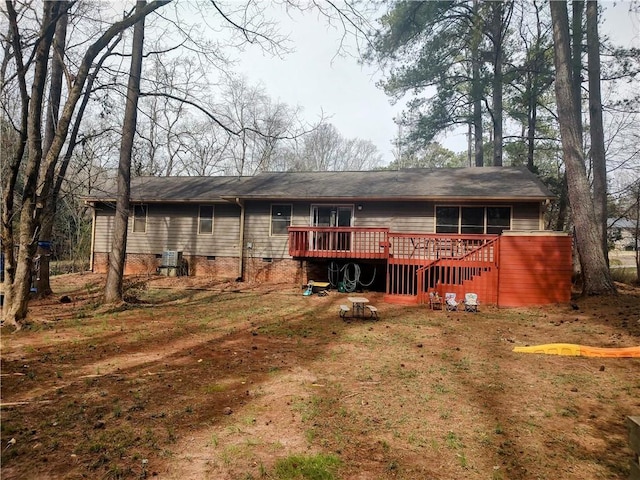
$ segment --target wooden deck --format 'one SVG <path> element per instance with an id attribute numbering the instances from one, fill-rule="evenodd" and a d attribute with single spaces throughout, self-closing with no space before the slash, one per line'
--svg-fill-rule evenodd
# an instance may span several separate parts
<path id="1" fill-rule="evenodd" d="M 400 233 L 392 232 L 387 228 L 325 227 L 289 227 L 289 254 L 293 257 L 309 259 L 381 260 L 386 262 L 386 301 L 396 303 L 428 303 L 428 292 L 437 292 L 443 297 L 445 293 L 455 293 L 460 300 L 469 292 L 477 293 L 484 304 L 516 306 L 569 302 L 571 287 L 571 237 L 554 232 L 543 232 L 538 234 L 510 232 L 507 236 L 491 235 L 467 235 Z M 501 247 L 503 238 L 505 245 Z"/>
<path id="2" fill-rule="evenodd" d="M 389 228 L 324 227 L 289 227 L 289 255 L 301 258 L 363 259 L 389 259 Z"/>

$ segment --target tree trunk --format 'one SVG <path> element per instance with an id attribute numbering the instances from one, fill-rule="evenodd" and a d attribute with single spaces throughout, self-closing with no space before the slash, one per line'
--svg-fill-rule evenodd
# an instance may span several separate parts
<path id="1" fill-rule="evenodd" d="M 7 16 L 9 20 L 8 37 L 14 52 L 21 103 L 21 114 L 20 127 L 16 136 L 12 139 L 12 132 L 6 124 L 1 125 L 2 131 L 3 160 L 1 181 L 2 193 L 2 199 L 0 236 L 4 261 L 4 281 L 3 285 L 4 301 L 2 309 L 2 318 L 16 327 L 20 327 L 15 321 L 9 317 L 9 310 L 14 300 L 13 286 L 16 272 L 16 261 L 14 249 L 15 235 L 13 220 L 14 210 L 14 194 L 21 161 L 26 150 L 27 134 L 29 97 L 26 84 L 26 71 L 20 49 L 21 45 L 17 22 L 17 13 L 12 3 L 7 2 Z M 7 57 L 11 54 L 9 45 L 7 41 L 4 52 Z M 5 84 L 5 69 L 2 68 L 2 84 Z M 10 144 L 14 146 L 10 153 L 8 148 Z M 4 164 L 4 158 L 9 158 L 8 163 Z"/>
<path id="2" fill-rule="evenodd" d="M 586 12 L 587 26 L 588 65 L 589 101 L 591 156 L 593 168 L 593 193 L 596 218 L 600 225 L 602 250 L 608 260 L 607 229 L 607 181 L 602 104 L 600 80 L 600 57 L 599 50 L 600 46 L 598 30 L 598 1 L 589 0 L 587 4 Z"/>
<path id="3" fill-rule="evenodd" d="M 55 216 L 57 209 L 57 202 L 77 141 L 83 116 L 88 104 L 93 87 L 98 74 L 101 69 L 104 62 L 111 54 L 122 38 L 118 37 L 111 43 L 94 68 L 92 73 L 87 77 L 87 81 L 82 100 L 78 109 L 70 135 L 65 154 L 55 175 L 55 183 L 50 193 L 46 199 L 43 214 L 41 239 L 49 239 L 53 238 L 53 229 Z M 38 292 L 45 291 L 50 288 L 50 273 L 47 260 L 47 266 L 46 270 L 41 270 L 40 274 L 41 278 L 38 282 Z"/>
<path id="4" fill-rule="evenodd" d="M 493 105 L 494 114 L 493 155 L 493 165 L 502 167 L 503 163 L 502 161 L 503 153 L 503 101 L 502 84 L 503 80 L 502 69 L 502 52 L 496 52 L 499 58 L 496 59 L 494 67 Z"/>
<path id="5" fill-rule="evenodd" d="M 45 86 L 47 76 L 49 53 L 54 33 L 54 20 L 58 13 L 60 5 L 56 2 L 45 2 L 43 6 L 42 26 L 40 33 L 40 40 L 33 59 L 34 67 L 32 81 L 31 96 L 27 104 L 23 103 L 22 108 L 28 108 L 27 131 L 27 161 L 24 173 L 24 184 L 22 198 L 22 208 L 20 218 L 20 229 L 18 237 L 18 252 L 15 270 L 15 276 L 11 285 L 5 283 L 7 307 L 5 311 L 5 321 L 19 328 L 18 320 L 26 317 L 27 308 L 32 278 L 33 258 L 36 250 L 37 226 L 35 213 L 41 206 L 37 200 L 38 175 L 42 160 L 42 146 L 41 125 Z M 19 38 L 17 24 L 14 29 L 15 35 Z"/>
<path id="6" fill-rule="evenodd" d="M 502 43 L 503 15 L 503 5 L 502 1 L 492 2 L 492 38 L 494 50 L 494 69 L 492 101 L 493 103 L 493 166 L 502 166 L 503 146 L 503 74 L 502 70 L 503 66 L 503 47 Z"/>
<path id="7" fill-rule="evenodd" d="M 481 63 L 479 46 L 480 38 L 480 32 L 477 26 L 479 19 L 479 0 L 474 0 L 473 5 L 474 19 L 473 23 L 472 56 L 472 84 L 471 88 L 472 92 L 473 110 L 474 138 L 475 166 L 480 167 L 484 166 L 483 149 L 483 135 L 482 112 L 482 84 L 480 74 L 480 69 Z"/>
<path id="8" fill-rule="evenodd" d="M 126 102 L 117 181 L 118 187 L 116 202 L 116 208 L 112 249 L 109 255 L 109 268 L 106 282 L 104 298 L 106 303 L 117 303 L 123 301 L 123 279 L 125 262 L 130 198 L 131 158 L 137 120 L 137 106 L 140 93 L 140 80 L 143 56 L 144 32 L 144 16 L 135 24 L 133 38 L 132 55 Z M 141 11 L 146 4 L 146 0 L 137 0 L 136 5 L 136 12 Z"/>
<path id="9" fill-rule="evenodd" d="M 570 57 L 568 18 L 566 3 L 557 1 L 550 3 L 553 30 L 556 77 L 555 89 L 561 138 L 566 171 L 568 192 L 575 229 L 575 239 L 580 259 L 583 284 L 582 294 L 591 295 L 616 293 L 601 246 L 599 228 L 596 218 L 587 176 L 579 132 L 580 118 L 575 107 Z"/>
<path id="10" fill-rule="evenodd" d="M 536 12 L 535 16 L 536 20 L 536 35 L 533 49 L 534 51 L 533 62 L 527 72 L 527 84 L 528 90 L 527 94 L 528 104 L 527 117 L 528 121 L 527 142 L 527 167 L 531 172 L 535 172 L 535 164 L 534 160 L 535 146 L 535 135 L 537 127 L 537 112 L 538 98 L 543 89 L 540 77 L 544 68 L 545 62 L 544 53 L 541 49 L 543 40 L 542 27 L 539 12 L 539 6 L 534 3 Z"/>
<path id="11" fill-rule="evenodd" d="M 537 112 L 536 87 L 537 83 L 535 79 L 536 74 L 533 74 L 533 84 L 530 86 L 528 108 L 527 143 L 527 167 L 531 172 L 535 171 L 534 157 L 535 149 L 535 135 L 537 123 Z"/>
<path id="12" fill-rule="evenodd" d="M 634 240 L 634 248 L 636 267 L 636 282 L 640 282 L 640 181 L 636 183 L 635 189 L 635 200 L 636 204 L 635 209 L 635 217 Z"/>
<path id="13" fill-rule="evenodd" d="M 572 3 L 572 28 L 571 61 L 573 89 L 573 99 L 575 108 L 579 119 L 578 132 L 580 139 L 580 143 L 583 149 L 584 144 L 583 135 L 582 112 L 582 44 L 584 35 L 583 28 L 583 22 L 584 0 L 574 0 Z"/>
<path id="14" fill-rule="evenodd" d="M 64 57 L 66 41 L 66 35 L 68 20 L 67 10 L 68 6 L 66 1 L 60 1 L 61 14 L 56 25 L 53 46 L 53 56 L 51 65 L 49 99 L 43 147 L 43 152 L 47 153 L 52 144 L 58 119 L 61 100 L 62 83 L 64 71 Z M 51 251 L 50 244 L 52 237 L 55 212 L 55 200 L 49 197 L 45 202 L 43 219 L 39 236 L 39 245 L 36 254 L 39 258 L 39 266 L 36 281 L 36 290 L 38 298 L 51 294 L 49 263 Z M 55 163 L 51 163 L 48 171 L 44 172 L 44 178 L 55 175 Z"/>
<path id="15" fill-rule="evenodd" d="M 22 47 L 15 12 L 11 6 L 11 2 L 7 2 L 19 85 L 23 102 L 23 121 L 26 115 L 26 134 L 22 133 L 28 144 L 28 158 L 24 170 L 25 180 L 19 223 L 18 250 L 14 265 L 7 265 L 12 269 L 13 281 L 9 285 L 5 278 L 5 302 L 3 310 L 4 321 L 19 328 L 18 322 L 26 317 L 32 270 L 32 261 L 35 250 L 37 234 L 43 218 L 43 205 L 50 193 L 51 181 L 38 177 L 41 169 L 47 170 L 51 164 L 56 162 L 67 138 L 70 123 L 93 61 L 101 50 L 107 46 L 117 35 L 143 17 L 166 4 L 170 0 L 156 0 L 148 5 L 144 10 L 111 25 L 87 50 L 79 66 L 57 125 L 52 144 L 43 159 L 41 136 L 42 107 L 44 87 L 47 75 L 48 56 L 55 27 L 53 19 L 57 19 L 60 6 L 59 2 L 44 2 L 42 30 L 35 52 L 29 59 L 34 71 L 28 73 L 22 63 Z M 3 247 L 8 252 L 14 253 L 15 236 L 6 231 L 3 225 L 3 240 L 10 236 L 11 243 Z M 3 212 L 3 218 L 12 218 L 18 215 L 11 204 L 11 208 Z M 7 206 L 5 199 L 14 195 L 15 183 L 12 190 L 3 192 L 3 208 Z M 27 74 L 32 86 L 30 100 L 26 94 L 26 80 Z M 22 157 L 16 159 L 19 168 Z M 6 260 L 14 260 L 11 256 Z"/>

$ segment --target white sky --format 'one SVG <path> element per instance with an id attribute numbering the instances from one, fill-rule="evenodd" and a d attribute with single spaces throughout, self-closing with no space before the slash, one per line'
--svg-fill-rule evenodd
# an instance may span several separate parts
<path id="1" fill-rule="evenodd" d="M 256 49 L 249 49 L 241 55 L 238 71 L 244 73 L 252 83 L 261 82 L 271 97 L 293 106 L 301 106 L 304 110 L 303 114 L 309 122 L 317 121 L 323 112 L 344 137 L 370 140 L 379 148 L 386 164 L 393 159 L 393 140 L 397 133 L 397 127 L 392 119 L 402 111 L 401 105 L 392 106 L 390 100 L 375 84 L 381 77 L 374 67 L 360 66 L 355 57 L 336 57 L 342 34 L 328 25 L 314 13 L 285 15 L 275 12 L 273 17 L 278 19 L 282 34 L 288 34 L 295 51 L 280 58 L 264 55 Z M 605 21 L 600 33 L 609 34 L 615 42 L 623 46 L 640 47 L 640 28 L 638 16 L 630 17 L 628 10 L 628 2 L 601 2 L 605 8 Z M 439 139 L 443 145 L 455 151 L 464 151 L 466 147 L 466 136 L 462 133 Z"/>

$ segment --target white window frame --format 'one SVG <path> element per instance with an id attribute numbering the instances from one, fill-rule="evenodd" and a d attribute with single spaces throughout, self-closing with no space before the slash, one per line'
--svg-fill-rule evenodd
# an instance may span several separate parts
<path id="1" fill-rule="evenodd" d="M 132 227 L 132 233 L 147 233 L 148 211 L 149 213 L 148 204 L 133 204 Z M 143 229 L 137 229 L 137 220 L 141 217 L 138 215 L 136 215 L 136 211 L 139 207 L 144 209 L 144 220 Z"/>
<path id="2" fill-rule="evenodd" d="M 213 235 L 214 231 L 215 206 L 216 205 L 210 204 L 202 204 L 204 205 L 199 205 L 198 210 L 198 235 Z M 200 221 L 206 218 L 202 216 L 202 207 L 211 207 L 211 215 L 210 219 L 211 223 L 211 227 L 210 231 L 203 232 L 201 228 L 202 225 Z M 206 217 L 207 221 L 210 217 Z"/>
<path id="3" fill-rule="evenodd" d="M 273 233 L 274 211 L 274 207 L 289 207 L 290 212 L 289 213 L 289 218 L 288 222 L 287 227 L 291 226 L 293 221 L 293 205 L 286 203 L 274 203 L 270 205 L 269 228 L 269 232 L 270 236 L 276 236 L 280 237 L 284 236 L 288 236 L 288 231 L 285 233 Z"/>
<path id="4" fill-rule="evenodd" d="M 318 208 L 336 208 L 336 216 L 334 219 L 338 222 L 338 210 L 340 209 L 345 210 L 350 209 L 350 223 L 347 227 L 351 227 L 354 225 L 355 213 L 355 204 L 336 204 L 328 203 L 326 204 L 312 204 L 310 210 L 310 225 L 314 226 L 318 226 L 315 220 L 315 213 Z"/>

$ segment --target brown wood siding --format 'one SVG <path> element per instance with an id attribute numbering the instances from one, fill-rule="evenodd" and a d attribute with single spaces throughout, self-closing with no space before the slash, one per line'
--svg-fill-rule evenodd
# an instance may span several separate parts
<path id="1" fill-rule="evenodd" d="M 541 229 L 542 225 L 540 224 L 541 214 L 541 203 L 515 203 L 512 208 L 512 230 L 521 231 L 536 231 Z"/>
<path id="2" fill-rule="evenodd" d="M 95 252 L 105 253 L 111 251 L 113 230 L 114 226 L 114 209 L 106 207 L 97 207 L 95 213 L 95 226 L 94 251 Z"/>
<path id="3" fill-rule="evenodd" d="M 283 201 L 264 201 L 262 202 L 249 202 L 245 205 L 244 256 L 248 258 L 270 258 L 274 259 L 291 258 L 288 253 L 288 235 L 270 235 L 271 223 L 271 204 L 286 205 L 292 205 L 292 224 L 299 222 L 306 222 L 308 225 L 308 205 L 306 209 L 298 203 Z"/>
<path id="4" fill-rule="evenodd" d="M 353 206 L 353 227 L 360 227 L 389 228 L 393 231 L 401 233 L 433 233 L 435 222 L 433 217 L 434 211 L 433 203 L 427 202 L 300 202 L 294 204 L 292 226 L 311 226 L 311 205 L 329 205 L 336 204 Z M 357 205 L 362 205 L 362 210 L 357 209 Z"/>
<path id="5" fill-rule="evenodd" d="M 541 304 L 560 303 L 570 302 L 572 269 L 571 256 L 571 240 L 570 236 L 554 235 L 533 235 L 529 236 L 503 235 L 500 240 L 500 267 L 498 291 L 498 305 L 504 307 L 512 307 Z"/>
<path id="6" fill-rule="evenodd" d="M 173 204 L 165 205 L 149 204 L 148 211 L 146 233 L 132 232 L 132 218 L 129 219 L 129 230 L 127 240 L 127 253 L 151 253 L 160 254 L 165 250 L 174 250 L 181 251 L 186 255 L 237 257 L 239 252 L 239 207 L 231 204 L 215 204 L 214 209 L 214 221 L 213 234 L 198 234 L 198 220 L 199 204 Z M 96 230 L 94 251 L 99 252 L 110 252 L 113 227 L 114 210 L 105 207 L 96 211 Z"/>
<path id="7" fill-rule="evenodd" d="M 384 227 L 398 233 L 433 233 L 435 224 L 434 217 L 434 208 L 433 203 L 427 202 L 359 202 L 355 205 L 362 205 L 362 210 L 355 209 L 354 214 L 354 227 Z"/>
<path id="8" fill-rule="evenodd" d="M 364 209 L 355 211 L 355 227 L 389 227 L 391 232 L 404 233 L 435 233 L 435 204 L 431 202 L 378 202 L 364 203 L 360 202 Z M 458 206 L 465 205 L 490 206 L 503 205 L 512 207 L 512 221 L 511 230 L 517 230 L 536 231 L 540 229 L 540 223 L 541 207 L 539 203 L 517 203 L 513 204 L 507 203 L 498 204 L 491 202 L 476 202 L 467 204 L 459 202 L 446 202 L 441 205 L 454 205 Z"/>

